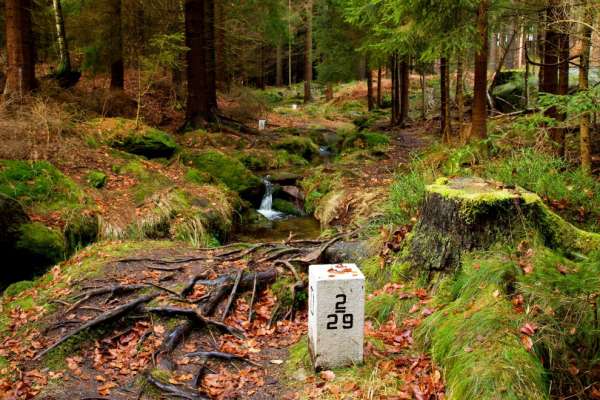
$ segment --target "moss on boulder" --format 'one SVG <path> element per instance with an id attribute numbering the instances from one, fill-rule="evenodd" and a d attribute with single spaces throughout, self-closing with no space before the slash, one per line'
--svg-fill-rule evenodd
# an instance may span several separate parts
<path id="1" fill-rule="evenodd" d="M 106 174 L 100 171 L 90 171 L 87 176 L 87 181 L 90 186 L 97 189 L 101 189 L 102 188 L 106 185 L 108 178 Z"/>
<path id="2" fill-rule="evenodd" d="M 263 186 L 261 179 L 248 170 L 240 161 L 221 152 L 216 150 L 207 150 L 200 152 L 184 154 L 184 161 L 199 170 L 208 173 L 213 176 L 243 197 L 254 202 L 260 202 Z"/>
<path id="3" fill-rule="evenodd" d="M 155 128 L 146 128 L 141 130 L 126 130 L 118 133 L 109 140 L 109 145 L 114 148 L 133 154 L 143 156 L 149 158 L 169 158 L 178 150 L 178 146 L 174 139 L 168 134 Z"/>
<path id="4" fill-rule="evenodd" d="M 36 272 L 42 271 L 44 267 L 51 266 L 63 260 L 66 254 L 66 250 L 64 238 L 61 232 L 50 228 L 38 222 L 22 224 L 20 230 L 20 236 L 15 245 L 15 249 L 23 264 L 30 265 L 35 268 Z"/>
<path id="5" fill-rule="evenodd" d="M 296 207 L 292 202 L 285 200 L 277 198 L 273 200 L 272 207 L 275 210 L 283 213 L 288 215 L 299 216 L 303 214 L 301 210 Z"/>
<path id="6" fill-rule="evenodd" d="M 288 152 L 302 157 L 307 160 L 311 160 L 319 155 L 319 148 L 310 138 L 306 137 L 298 136 L 294 136 L 288 135 L 277 141 L 273 146 L 276 149 L 286 150 Z"/>

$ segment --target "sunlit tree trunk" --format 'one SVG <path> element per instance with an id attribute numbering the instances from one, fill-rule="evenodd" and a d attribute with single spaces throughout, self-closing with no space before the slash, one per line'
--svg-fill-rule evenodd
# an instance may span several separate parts
<path id="1" fill-rule="evenodd" d="M 67 41 L 66 37 L 64 19 L 61 2 L 60 0 L 53 0 L 53 6 L 57 36 L 58 48 L 59 48 L 60 64 L 57 70 L 58 74 L 71 72 L 71 66 L 70 55 Z"/>
<path id="2" fill-rule="evenodd" d="M 35 74 L 34 51 L 34 47 L 31 22 L 31 14 L 32 0 L 5 0 L 5 19 L 7 63 L 6 82 L 4 91 L 5 95 L 22 95 L 34 89 L 36 85 Z"/>
<path id="3" fill-rule="evenodd" d="M 582 25 L 581 40 L 581 50 L 579 72 L 579 90 L 584 91 L 589 90 L 589 73 L 591 46 L 592 30 L 591 26 L 593 22 L 591 12 L 588 12 L 584 19 L 585 24 Z M 592 164 L 591 157 L 591 146 L 590 133 L 591 117 L 589 112 L 583 112 L 580 118 L 580 149 L 581 167 L 584 172 L 591 173 Z"/>
<path id="4" fill-rule="evenodd" d="M 112 58 L 111 63 L 111 79 L 110 88 L 121 90 L 124 88 L 124 72 L 123 49 L 122 22 L 122 0 L 111 0 L 110 4 L 111 6 L 111 54 Z"/>
<path id="5" fill-rule="evenodd" d="M 448 60 L 445 56 L 440 59 L 440 126 L 443 143 L 449 143 L 451 134 L 450 111 L 449 102 L 450 98 L 449 93 L 449 65 Z"/>
<path id="6" fill-rule="evenodd" d="M 464 131 L 463 127 L 464 107 L 464 68 L 463 59 L 462 55 L 458 55 L 457 58 L 456 85 L 456 90 L 455 95 L 457 106 L 457 113 L 459 128 L 459 135 L 462 142 L 465 138 L 463 136 Z"/>
<path id="7" fill-rule="evenodd" d="M 489 0 L 482 0 L 479 4 L 477 15 L 477 31 L 481 42 L 481 46 L 475 54 L 474 77 L 474 90 L 472 118 L 471 138 L 482 139 L 487 137 L 487 77 L 488 55 L 489 48 L 488 39 L 488 10 L 490 5 Z"/>
<path id="8" fill-rule="evenodd" d="M 304 103 L 308 102 L 312 100 L 311 85 L 313 76 L 313 55 L 312 57 L 313 49 L 313 41 L 312 37 L 313 25 L 312 21 L 313 17 L 313 0 L 308 0 L 306 6 L 306 30 L 305 55 L 304 88 Z"/>
<path id="9" fill-rule="evenodd" d="M 370 68 L 369 58 L 367 54 L 365 57 L 365 71 L 367 83 L 367 98 L 368 110 L 371 111 L 374 109 L 373 86 L 372 72 Z"/>
<path id="10" fill-rule="evenodd" d="M 405 56 L 400 63 L 400 84 L 401 88 L 400 101 L 400 110 L 399 123 L 404 124 L 407 122 L 409 110 L 409 100 L 410 78 L 409 64 Z"/>
<path id="11" fill-rule="evenodd" d="M 380 65 L 378 69 L 377 80 L 377 107 L 381 109 L 382 103 L 382 68 Z"/>
<path id="12" fill-rule="evenodd" d="M 277 43 L 276 50 L 276 86 L 279 86 L 278 87 L 283 85 L 283 45 L 280 39 Z"/>

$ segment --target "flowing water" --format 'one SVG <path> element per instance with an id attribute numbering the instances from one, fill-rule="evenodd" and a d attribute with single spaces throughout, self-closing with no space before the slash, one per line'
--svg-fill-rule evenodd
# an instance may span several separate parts
<path id="1" fill-rule="evenodd" d="M 273 199 L 273 185 L 267 177 L 263 180 L 265 187 L 265 194 L 257 211 L 271 221 L 271 226 L 258 228 L 254 227 L 240 226 L 233 235 L 232 241 L 245 242 L 279 241 L 287 239 L 291 233 L 295 239 L 313 239 L 318 238 L 321 232 L 320 224 L 313 216 L 307 216 L 299 217 L 288 215 L 272 209 Z"/>

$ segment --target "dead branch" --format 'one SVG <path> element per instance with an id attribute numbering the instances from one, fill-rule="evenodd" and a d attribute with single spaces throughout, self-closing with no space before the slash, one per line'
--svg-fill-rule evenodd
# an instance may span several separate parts
<path id="1" fill-rule="evenodd" d="M 161 366 L 166 369 L 171 370 L 173 369 L 172 353 L 176 348 L 182 340 L 190 331 L 192 327 L 192 323 L 188 319 L 177 326 L 168 334 L 161 347 L 161 349 L 154 355 L 163 355 L 165 356 L 162 360 Z"/>
<path id="2" fill-rule="evenodd" d="M 130 302 L 124 304 L 104 313 L 82 325 L 69 333 L 63 336 L 57 341 L 55 343 L 36 355 L 34 360 L 38 360 L 52 350 L 72 337 L 87 329 L 92 328 L 112 320 L 116 319 L 146 303 L 157 297 L 160 293 L 156 292 L 136 299 Z"/>
<path id="3" fill-rule="evenodd" d="M 140 284 L 136 285 L 115 285 L 108 287 L 99 288 L 82 293 L 74 297 L 80 299 L 70 306 L 65 312 L 66 314 L 74 310 L 79 306 L 93 297 L 94 297 L 110 293 L 112 297 L 116 294 L 123 294 L 134 291 L 140 290 L 149 286 L 145 284 Z"/>
<path id="4" fill-rule="evenodd" d="M 148 382 L 160 390 L 175 397 L 183 398 L 189 400 L 209 400 L 208 398 L 203 396 L 196 390 L 189 389 L 185 389 L 175 385 L 167 383 L 162 382 L 153 377 L 151 374 L 147 374 L 146 379 Z"/>
<path id="5" fill-rule="evenodd" d="M 242 361 L 258 367 L 263 368 L 263 366 L 255 362 L 244 357 L 229 353 L 210 351 L 207 352 L 203 351 L 197 351 L 199 352 L 194 352 L 186 354 L 186 357 L 212 358 L 230 361 Z"/>
<path id="6" fill-rule="evenodd" d="M 242 270 L 238 271 L 238 272 L 227 303 L 220 320 L 224 321 L 228 314 L 232 304 L 235 298 L 238 288 L 240 282 L 243 274 Z"/>
<path id="7" fill-rule="evenodd" d="M 204 273 L 198 274 L 192 277 L 188 283 L 182 290 L 180 294 L 181 298 L 186 296 L 193 291 L 193 289 L 196 283 L 200 280 L 206 279 L 207 278 L 207 274 L 205 271 Z"/>
<path id="8" fill-rule="evenodd" d="M 257 275 L 255 272 L 254 276 L 253 285 L 253 289 L 251 299 L 249 305 L 248 321 L 251 323 L 252 322 L 253 314 L 253 306 L 256 295 L 257 285 Z"/>
<path id="9" fill-rule="evenodd" d="M 143 307 L 144 312 L 170 316 L 180 316 L 185 317 L 200 325 L 213 326 L 226 333 L 239 337 L 244 337 L 243 332 L 236 328 L 225 324 L 221 322 L 210 319 L 202 315 L 197 308 L 162 307 Z"/>

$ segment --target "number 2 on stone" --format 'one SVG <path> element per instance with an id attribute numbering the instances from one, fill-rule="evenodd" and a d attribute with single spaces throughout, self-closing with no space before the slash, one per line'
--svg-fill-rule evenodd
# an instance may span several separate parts
<path id="1" fill-rule="evenodd" d="M 326 326 L 328 330 L 336 330 L 339 318 L 337 314 L 342 314 L 342 329 L 351 329 L 353 326 L 353 314 L 343 314 L 347 311 L 345 306 L 347 299 L 345 294 L 338 294 L 335 298 L 340 300 L 335 304 L 335 314 L 330 314 L 327 316 L 328 322 Z"/>

